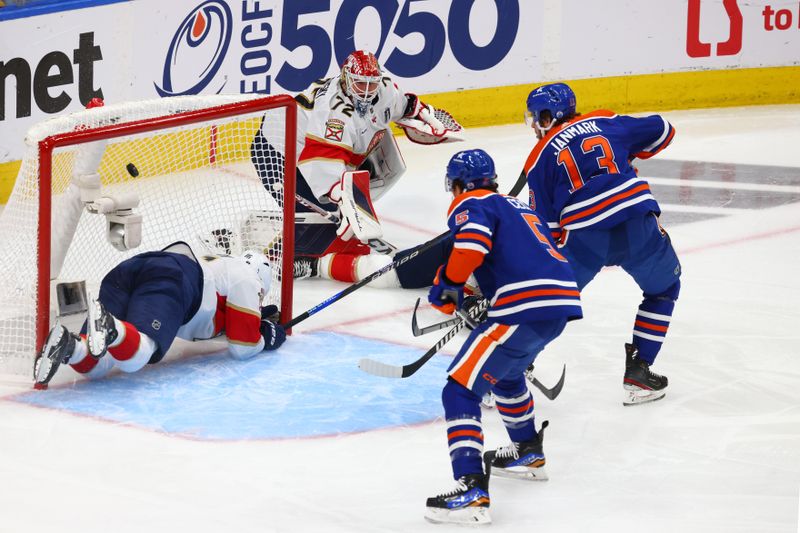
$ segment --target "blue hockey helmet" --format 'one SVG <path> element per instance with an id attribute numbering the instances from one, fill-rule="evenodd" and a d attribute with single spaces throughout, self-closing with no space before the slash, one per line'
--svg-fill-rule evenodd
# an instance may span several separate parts
<path id="1" fill-rule="evenodd" d="M 448 192 L 452 191 L 454 182 L 459 181 L 465 190 L 472 190 L 478 188 L 490 186 L 495 183 L 497 178 L 494 161 L 484 150 L 478 149 L 471 149 L 458 152 L 451 158 L 447 166 L 445 185 Z"/>
<path id="2" fill-rule="evenodd" d="M 541 120 L 542 112 L 548 111 L 552 120 L 551 125 L 561 119 L 575 114 L 576 110 L 576 98 L 574 92 L 567 84 L 561 83 L 554 83 L 540 86 L 530 92 L 527 98 L 527 108 L 525 114 L 525 123 L 531 125 L 531 121 L 542 129 Z"/>

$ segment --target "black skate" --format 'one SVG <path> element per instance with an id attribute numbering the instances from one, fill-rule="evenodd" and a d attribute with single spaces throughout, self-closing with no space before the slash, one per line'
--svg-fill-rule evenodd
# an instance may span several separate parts
<path id="1" fill-rule="evenodd" d="M 53 378 L 60 365 L 68 362 L 74 351 L 76 343 L 79 339 L 75 334 L 69 332 L 69 331 L 57 321 L 56 324 L 49 333 L 42 350 L 36 357 L 34 363 L 34 388 L 42 390 L 47 389 L 49 381 Z"/>
<path id="2" fill-rule="evenodd" d="M 645 361 L 638 359 L 638 350 L 634 345 L 625 343 L 626 357 L 626 369 L 623 383 L 626 394 L 623 404 L 627 406 L 655 401 L 664 397 L 668 381 L 667 377 L 653 373 Z"/>
<path id="3" fill-rule="evenodd" d="M 318 277 L 318 259 L 314 258 L 309 258 L 301 257 L 295 259 L 293 263 L 293 275 L 294 279 L 304 279 Z"/>
<path id="4" fill-rule="evenodd" d="M 535 440 L 518 443 L 513 442 L 510 444 L 484 454 L 484 460 L 487 470 L 491 469 L 492 475 L 534 481 L 544 481 L 548 479 L 547 473 L 544 469 L 545 461 L 543 450 L 543 433 L 549 422 L 544 420 Z"/>
<path id="5" fill-rule="evenodd" d="M 106 353 L 108 346 L 116 340 L 119 334 L 116 328 L 113 316 L 107 312 L 101 302 L 95 299 L 91 299 L 88 310 L 87 327 L 87 341 L 89 354 L 93 357 L 97 359 L 101 357 Z"/>
<path id="6" fill-rule="evenodd" d="M 488 490 L 489 474 L 471 474 L 457 479 L 457 486 L 453 491 L 433 497 L 427 499 L 425 519 L 435 523 L 448 523 L 482 525 L 491 523 L 489 512 L 490 500 Z"/>

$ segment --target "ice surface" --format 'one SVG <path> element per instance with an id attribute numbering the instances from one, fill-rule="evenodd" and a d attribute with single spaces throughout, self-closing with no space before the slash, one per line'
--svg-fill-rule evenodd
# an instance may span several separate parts
<path id="1" fill-rule="evenodd" d="M 798 192 L 800 165 L 800 105 L 666 113 L 678 130 L 673 145 L 639 170 L 653 180 L 655 195 L 665 203 L 664 219 L 683 264 L 682 290 L 667 341 L 654 369 L 671 379 L 666 399 L 650 405 L 622 407 L 623 343 L 627 341 L 640 297 L 634 283 L 619 269 L 604 270 L 584 291 L 585 319 L 575 323 L 536 361 L 540 380 L 551 384 L 567 363 L 565 391 L 554 403 L 536 395 L 537 419 L 552 422 L 544 438 L 550 481 L 536 484 L 498 478 L 491 484 L 493 531 L 579 532 L 616 531 L 797 532 L 800 493 L 800 215 Z M 28 382 L 0 377 L 0 531 L 276 531 L 406 532 L 450 530 L 423 521 L 424 498 L 452 487 L 438 389 L 448 357 L 437 357 L 411 378 L 390 382 L 358 372 L 356 359 L 369 355 L 395 363 L 416 359 L 442 332 L 414 339 L 409 324 L 414 301 L 425 292 L 365 288 L 300 324 L 284 349 L 244 364 L 206 353 L 212 348 L 180 344 L 164 365 L 99 383 L 76 382 L 66 369 L 57 376 L 57 386 L 31 400 Z M 533 141 L 522 124 L 469 131 L 468 143 L 422 147 L 400 140 L 409 173 L 376 207 L 384 219 L 386 238 L 401 247 L 419 243 L 443 231 L 449 198 L 443 190 L 443 168 L 455 148 L 482 147 L 496 157 L 503 191 L 514 183 Z M 315 280 L 299 282 L 294 306 L 298 314 L 344 286 Z M 496 412 L 485 412 L 486 449 L 506 443 L 505 433 Z M 438 318 L 433 311 L 423 310 L 424 324 Z M 459 345 L 457 338 L 443 352 L 452 355 Z"/>

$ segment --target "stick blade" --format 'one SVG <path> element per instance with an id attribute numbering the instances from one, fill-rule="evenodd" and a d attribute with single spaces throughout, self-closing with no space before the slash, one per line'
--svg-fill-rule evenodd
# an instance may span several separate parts
<path id="1" fill-rule="evenodd" d="M 365 372 L 379 377 L 396 378 L 403 378 L 403 368 L 367 358 L 361 358 L 358 364 L 359 369 Z"/>
<path id="2" fill-rule="evenodd" d="M 533 377 L 533 385 L 541 391 L 545 397 L 552 401 L 556 399 L 560 393 L 564 385 L 565 379 L 566 365 L 564 365 L 562 369 L 562 373 L 560 378 L 556 385 L 549 389 L 542 384 L 539 380 Z"/>

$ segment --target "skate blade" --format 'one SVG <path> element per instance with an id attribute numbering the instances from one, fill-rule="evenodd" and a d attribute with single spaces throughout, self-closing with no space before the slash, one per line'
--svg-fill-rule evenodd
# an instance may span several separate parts
<path id="1" fill-rule="evenodd" d="M 491 519 L 488 507 L 468 507 L 456 510 L 433 508 L 428 507 L 426 510 L 425 519 L 431 523 L 440 524 L 453 524 L 473 526 L 487 525 L 491 523 Z"/>
<path id="2" fill-rule="evenodd" d="M 106 334 L 100 321 L 102 313 L 100 301 L 92 299 L 89 305 L 87 321 L 87 334 L 86 338 L 89 352 L 94 358 L 100 358 L 106 353 Z"/>
<path id="3" fill-rule="evenodd" d="M 488 409 L 492 409 L 495 408 L 496 403 L 494 395 L 490 392 L 483 396 L 481 403 L 481 407 Z"/>
<path id="4" fill-rule="evenodd" d="M 53 351 L 59 344 L 65 334 L 68 334 L 66 329 L 57 321 L 48 335 L 41 353 L 37 354 L 34 363 L 34 388 L 38 390 L 46 389 L 48 382 L 52 379 L 61 363 L 61 357 L 54 357 Z"/>
<path id="5" fill-rule="evenodd" d="M 644 389 L 629 385 L 625 385 L 625 397 L 623 400 L 623 406 L 630 406 L 653 402 L 664 398 L 666 392 L 665 390 L 657 391 Z"/>
<path id="6" fill-rule="evenodd" d="M 550 478 L 543 467 L 535 468 L 520 466 L 515 467 L 505 468 L 492 467 L 491 474 L 493 476 L 517 479 L 528 481 L 546 481 Z"/>

